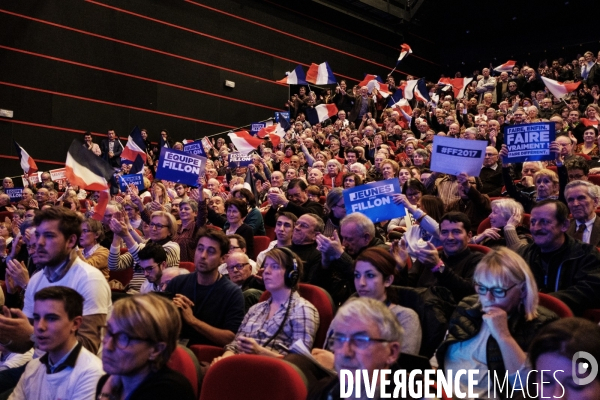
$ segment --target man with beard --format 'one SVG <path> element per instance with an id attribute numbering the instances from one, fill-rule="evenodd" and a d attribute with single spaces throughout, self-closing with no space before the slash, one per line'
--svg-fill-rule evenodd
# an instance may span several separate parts
<path id="1" fill-rule="evenodd" d="M 180 309 L 183 322 L 181 338 L 189 339 L 188 345 L 199 344 L 207 344 L 219 346 L 224 346 L 232 341 L 243 319 L 244 313 L 244 300 L 240 289 L 228 279 L 224 278 L 218 271 L 219 265 L 225 262 L 230 248 L 230 241 L 223 232 L 207 229 L 200 232 L 194 260 L 196 273 L 178 276 L 172 279 L 167 286 L 166 291 L 175 294 L 174 304 Z"/>

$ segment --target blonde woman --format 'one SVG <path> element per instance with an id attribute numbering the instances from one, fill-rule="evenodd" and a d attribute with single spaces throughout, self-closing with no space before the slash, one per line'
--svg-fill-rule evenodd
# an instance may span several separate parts
<path id="1" fill-rule="evenodd" d="M 115 302 L 111 316 L 105 326 L 101 328 L 103 346 L 102 357 L 103 369 L 107 374 L 100 379 L 96 399 L 165 399 L 169 398 L 191 400 L 195 398 L 192 387 L 187 379 L 178 372 L 172 370 L 166 366 L 171 355 L 175 350 L 182 325 L 179 312 L 171 302 L 154 294 L 128 296 Z"/>
<path id="2" fill-rule="evenodd" d="M 440 368 L 444 371 L 466 369 L 478 369 L 480 374 L 475 378 L 479 383 L 472 389 L 478 398 L 487 396 L 488 376 L 493 383 L 493 371 L 499 377 L 498 382 L 502 382 L 508 376 L 509 387 L 513 385 L 517 373 L 526 374 L 526 350 L 541 327 L 559 318 L 554 313 L 538 305 L 538 292 L 536 283 L 530 268 L 518 254 L 507 248 L 499 248 L 488 253 L 477 265 L 473 278 L 476 295 L 465 297 L 459 304 L 450 320 L 447 336 L 437 351 L 436 356 Z M 467 390 L 467 381 L 466 376 L 461 382 L 461 389 Z M 499 394 L 511 389 L 505 385 L 503 390 L 496 388 Z"/>

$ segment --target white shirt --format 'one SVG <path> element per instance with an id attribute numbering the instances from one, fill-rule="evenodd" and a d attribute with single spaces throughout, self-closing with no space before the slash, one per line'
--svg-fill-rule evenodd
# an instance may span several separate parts
<path id="1" fill-rule="evenodd" d="M 582 240 L 585 243 L 589 244 L 590 242 L 591 234 L 596 217 L 595 213 L 593 217 L 593 218 L 587 221 L 585 221 L 585 225 L 586 227 L 583 233 Z M 582 224 L 577 221 L 576 222 L 576 231 L 578 230 L 580 225 Z"/>

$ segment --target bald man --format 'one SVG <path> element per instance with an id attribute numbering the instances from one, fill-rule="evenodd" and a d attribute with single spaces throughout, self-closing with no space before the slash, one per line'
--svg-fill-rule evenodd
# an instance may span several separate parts
<path id="1" fill-rule="evenodd" d="M 503 185 L 502 170 L 499 164 L 499 153 L 497 149 L 491 145 L 486 148 L 485 156 L 480 176 L 483 186 L 481 193 L 486 194 L 490 197 L 497 197 L 501 195 L 501 190 Z"/>

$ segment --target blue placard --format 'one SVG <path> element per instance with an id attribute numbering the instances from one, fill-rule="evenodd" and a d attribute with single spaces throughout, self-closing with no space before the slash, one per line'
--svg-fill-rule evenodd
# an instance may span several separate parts
<path id="1" fill-rule="evenodd" d="M 393 194 L 400 194 L 400 187 L 398 178 L 375 182 L 348 189 L 343 190 L 344 201 L 347 214 L 358 212 L 362 213 L 375 223 L 406 215 L 405 214 L 405 206 L 393 204 Z"/>
<path id="2" fill-rule="evenodd" d="M 120 176 L 119 183 L 122 192 L 126 192 L 130 184 L 134 184 L 140 191 L 144 190 L 143 174 L 132 174 Z"/>
<path id="3" fill-rule="evenodd" d="M 251 164 L 253 159 L 253 155 L 252 154 L 248 155 L 247 154 L 239 153 L 235 152 L 237 153 L 229 153 L 228 158 L 228 160 L 230 167 L 243 167 L 247 166 Z"/>
<path id="4" fill-rule="evenodd" d="M 288 112 L 275 112 L 275 123 L 278 123 L 280 119 L 280 117 L 283 118 L 289 122 L 290 120 L 290 113 Z"/>
<path id="5" fill-rule="evenodd" d="M 178 183 L 183 183 L 196 188 L 199 176 L 204 174 L 206 161 L 206 157 L 162 147 L 155 178 Z"/>
<path id="6" fill-rule="evenodd" d="M 24 188 L 6 188 L 8 189 L 4 189 L 5 194 L 6 194 L 10 197 L 10 201 L 11 203 L 15 203 L 21 200 L 22 198 L 22 192 Z"/>
<path id="7" fill-rule="evenodd" d="M 250 132 L 252 136 L 256 136 L 259 131 L 267 126 L 266 122 L 254 122 L 250 124 Z"/>
<path id="8" fill-rule="evenodd" d="M 538 161 L 551 160 L 555 159 L 555 154 L 550 151 L 550 145 L 555 139 L 555 124 L 552 122 L 543 122 L 541 123 L 534 123 L 509 126 L 505 127 L 504 136 L 504 142 L 508 149 L 508 157 L 502 161 L 505 163 L 514 163 L 530 161 Z"/>
<path id="9" fill-rule="evenodd" d="M 202 144 L 202 140 L 198 140 L 184 145 L 183 151 L 190 154 L 198 155 L 206 158 L 206 154 Z"/>

